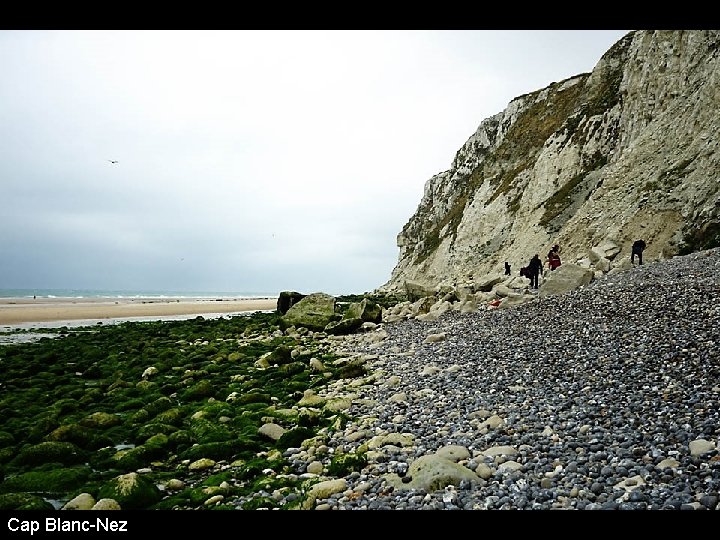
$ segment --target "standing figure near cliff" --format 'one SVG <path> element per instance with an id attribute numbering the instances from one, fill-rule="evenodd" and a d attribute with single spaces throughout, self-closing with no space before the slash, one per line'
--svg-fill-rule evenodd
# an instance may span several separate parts
<path id="1" fill-rule="evenodd" d="M 530 284 L 531 288 L 538 289 L 539 285 L 539 275 L 542 270 L 543 264 L 539 258 L 538 254 L 535 254 L 528 264 L 526 277 L 530 277 Z"/>
<path id="2" fill-rule="evenodd" d="M 635 241 L 632 246 L 631 264 L 634 264 L 634 260 L 636 255 L 638 256 L 638 264 L 642 266 L 642 256 L 643 252 L 646 247 L 646 244 L 644 240 L 640 239 Z"/>
<path id="3" fill-rule="evenodd" d="M 554 245 L 549 252 L 547 257 L 548 259 L 549 270 L 553 271 L 561 265 L 561 260 L 559 254 L 559 245 Z"/>
<path id="4" fill-rule="evenodd" d="M 504 263 L 505 271 L 505 275 L 511 275 L 511 269 L 510 265 L 507 261 Z"/>

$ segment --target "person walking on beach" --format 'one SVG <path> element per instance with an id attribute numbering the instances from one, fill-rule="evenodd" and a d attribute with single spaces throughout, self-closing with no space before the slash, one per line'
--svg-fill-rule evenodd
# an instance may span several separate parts
<path id="1" fill-rule="evenodd" d="M 526 277 L 530 277 L 530 284 L 531 288 L 538 289 L 539 287 L 539 275 L 542 270 L 543 264 L 539 258 L 539 254 L 535 254 L 528 264 L 527 269 Z"/>
<path id="2" fill-rule="evenodd" d="M 632 247 L 631 264 L 634 264 L 634 260 L 636 255 L 638 256 L 638 264 L 642 266 L 642 256 L 643 252 L 646 247 L 645 241 L 641 239 L 634 241 Z"/>
<path id="3" fill-rule="evenodd" d="M 548 254 L 548 261 L 549 268 L 552 272 L 561 265 L 561 260 L 559 254 L 559 245 L 554 245 L 551 249 Z"/>
<path id="4" fill-rule="evenodd" d="M 511 275 L 511 269 L 510 265 L 507 261 L 504 263 L 505 271 L 505 275 Z"/>

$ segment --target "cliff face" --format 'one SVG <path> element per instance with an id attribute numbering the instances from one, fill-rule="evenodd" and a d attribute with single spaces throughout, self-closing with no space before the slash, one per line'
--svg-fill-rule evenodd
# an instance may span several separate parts
<path id="1" fill-rule="evenodd" d="M 473 277 L 502 272 L 504 260 L 511 262 L 514 275 L 537 252 L 543 259 L 552 244 L 560 244 L 564 261 L 573 262 L 586 256 L 590 248 L 610 241 L 621 247 L 620 257 L 629 256 L 632 241 L 641 237 L 647 242 L 646 259 L 657 259 L 716 243 L 720 224 L 720 153 L 717 142 L 720 131 L 720 31 L 687 31 L 639 31 L 629 33 L 606 52 L 590 74 L 582 74 L 512 100 L 504 111 L 484 120 L 455 156 L 450 169 L 427 180 L 418 209 L 398 235 L 399 261 L 382 290 L 397 290 L 408 280 L 429 285 L 458 285 Z"/>

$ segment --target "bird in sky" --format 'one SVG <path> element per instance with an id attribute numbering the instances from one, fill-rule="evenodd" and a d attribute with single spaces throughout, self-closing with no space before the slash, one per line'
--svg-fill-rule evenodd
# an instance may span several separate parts
<path id="1" fill-rule="evenodd" d="M 116 160 L 108 160 L 109 162 L 113 164 L 117 164 L 119 162 Z"/>

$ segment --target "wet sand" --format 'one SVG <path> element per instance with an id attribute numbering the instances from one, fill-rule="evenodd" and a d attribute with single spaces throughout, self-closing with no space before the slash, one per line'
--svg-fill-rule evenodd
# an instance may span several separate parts
<path id="1" fill-rule="evenodd" d="M 135 317 L 171 317 L 177 315 L 199 315 L 213 313 L 234 313 L 273 310 L 277 305 L 277 298 L 261 298 L 215 299 L 201 298 L 166 299 L 148 298 L 116 299 L 99 298 L 95 299 L 87 298 L 70 299 L 66 298 L 56 299 L 40 298 L 36 299 L 20 298 L 0 298 L 0 325 L 8 325 L 39 322 L 86 320 L 121 319 Z"/>

